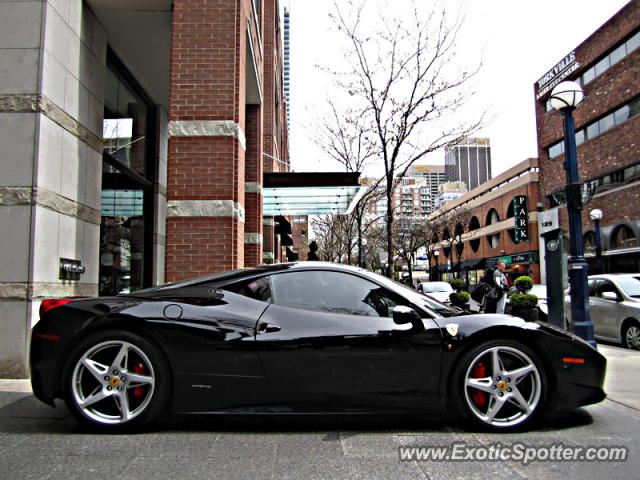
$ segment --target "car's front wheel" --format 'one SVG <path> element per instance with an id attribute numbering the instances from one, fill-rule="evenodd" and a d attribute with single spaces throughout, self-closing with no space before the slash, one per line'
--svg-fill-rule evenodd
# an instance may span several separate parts
<path id="1" fill-rule="evenodd" d="M 623 332 L 623 336 L 624 344 L 627 348 L 635 350 L 640 350 L 640 325 L 636 320 L 631 320 L 626 322 Z"/>
<path id="2" fill-rule="evenodd" d="M 453 396 L 453 403 L 466 420 L 485 428 L 496 429 L 510 429 L 524 426 L 540 414 L 544 406 L 547 388 L 547 381 L 543 366 L 535 353 L 520 342 L 509 340 L 496 340 L 482 343 L 466 353 L 458 364 L 454 372 L 451 392 Z"/>
<path id="3" fill-rule="evenodd" d="M 63 376 L 65 400 L 70 411 L 82 424 L 100 427 L 106 431 L 146 423 L 152 420 L 162 411 L 169 393 L 169 369 L 165 358 L 151 342 L 137 334 L 119 331 L 106 331 L 90 335 L 81 341 L 71 354 L 65 368 Z"/>

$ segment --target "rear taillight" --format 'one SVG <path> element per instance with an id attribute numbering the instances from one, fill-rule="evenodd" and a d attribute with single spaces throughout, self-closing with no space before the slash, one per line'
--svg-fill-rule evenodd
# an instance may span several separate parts
<path id="1" fill-rule="evenodd" d="M 49 299 L 43 300 L 40 306 L 39 311 L 39 315 L 41 319 L 49 310 L 64 305 L 80 298 L 87 298 L 85 297 L 78 296 L 76 297 L 72 297 L 56 299 Z"/>

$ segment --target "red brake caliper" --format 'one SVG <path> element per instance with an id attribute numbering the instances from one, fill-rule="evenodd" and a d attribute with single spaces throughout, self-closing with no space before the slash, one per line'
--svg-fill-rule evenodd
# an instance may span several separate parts
<path id="1" fill-rule="evenodd" d="M 473 401 L 477 407 L 485 407 L 487 403 L 488 397 L 487 393 L 475 389 L 471 392 Z M 486 370 L 485 366 L 483 362 L 478 362 L 473 369 L 471 374 L 472 378 L 486 378 Z"/>
<path id="2" fill-rule="evenodd" d="M 133 371 L 134 373 L 143 375 L 146 374 L 146 369 L 144 365 L 141 361 L 137 361 L 134 366 Z M 137 386 L 133 388 L 133 396 L 136 398 L 141 398 L 144 394 L 142 386 Z"/>

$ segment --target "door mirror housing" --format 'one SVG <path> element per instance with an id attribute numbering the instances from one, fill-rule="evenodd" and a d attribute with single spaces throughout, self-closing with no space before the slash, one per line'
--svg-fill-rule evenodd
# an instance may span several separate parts
<path id="1" fill-rule="evenodd" d="M 393 317 L 394 323 L 399 325 L 410 324 L 408 323 L 415 325 L 417 322 L 422 323 L 422 319 L 415 310 L 406 306 L 398 305 L 393 308 Z"/>
<path id="2" fill-rule="evenodd" d="M 620 297 L 614 292 L 606 291 L 608 292 L 603 292 L 600 297 L 606 300 L 615 301 L 617 302 L 620 301 Z"/>

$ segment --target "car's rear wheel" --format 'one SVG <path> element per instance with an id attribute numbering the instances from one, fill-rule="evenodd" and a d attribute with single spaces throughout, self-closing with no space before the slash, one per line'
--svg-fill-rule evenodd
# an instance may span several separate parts
<path id="1" fill-rule="evenodd" d="M 64 386 L 65 400 L 70 411 L 82 424 L 99 427 L 106 430 L 112 430 L 145 423 L 152 420 L 162 411 L 169 393 L 169 369 L 165 358 L 151 342 L 137 334 L 119 331 L 106 331 L 91 335 L 81 341 L 71 354 L 64 370 Z"/>
<path id="2" fill-rule="evenodd" d="M 454 371 L 452 389 L 453 403 L 466 420 L 478 426 L 493 429 L 508 429 L 519 428 L 533 421 L 543 409 L 546 397 L 547 381 L 543 366 L 535 353 L 519 342 L 510 340 L 496 340 L 482 343 L 465 354 Z"/>
<path id="3" fill-rule="evenodd" d="M 623 334 L 623 338 L 625 346 L 630 349 L 636 350 L 640 350 L 640 325 L 636 320 L 631 320 L 625 324 Z"/>

